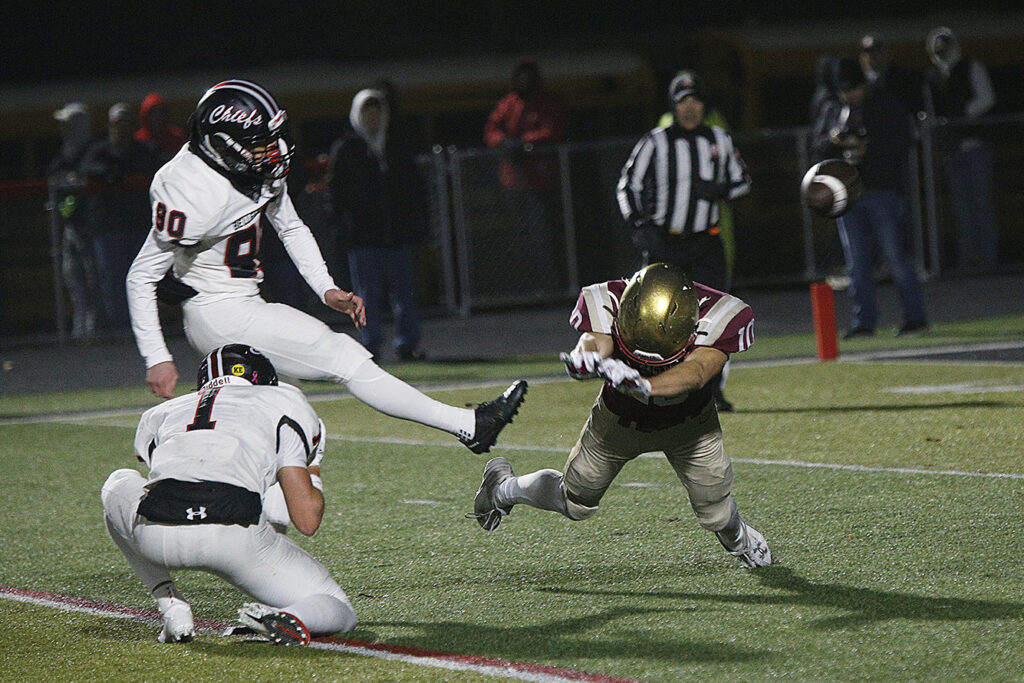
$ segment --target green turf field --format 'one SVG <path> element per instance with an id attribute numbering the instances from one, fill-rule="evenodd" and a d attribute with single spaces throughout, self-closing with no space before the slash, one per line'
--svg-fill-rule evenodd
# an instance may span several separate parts
<path id="1" fill-rule="evenodd" d="M 332 435 L 323 469 L 329 509 L 319 534 L 301 542 L 326 564 L 350 596 L 361 621 L 353 640 L 546 665 L 644 681 L 787 679 L 798 680 L 1020 680 L 1024 665 L 1024 562 L 1017 553 L 1024 519 L 1024 364 L 870 362 L 735 365 L 728 390 L 739 411 L 722 417 L 727 449 L 736 462 L 735 496 L 745 517 L 768 537 L 777 565 L 746 571 L 697 525 L 671 468 L 661 458 L 639 458 L 622 471 L 593 519 L 579 523 L 521 506 L 490 536 L 467 518 L 486 457 L 474 456 L 445 434 L 383 416 L 342 394 L 320 397 L 314 404 Z M 0 585 L 148 609 L 153 606 L 104 530 L 98 490 L 110 470 L 134 464 L 130 446 L 138 412 L 76 416 L 56 421 L 1 425 Z M 160 646 L 152 625 L 0 599 L 0 670 L 6 680 L 225 680 L 469 681 L 495 678 L 335 652 L 272 646 L 203 635 L 185 646 Z M 422 383 L 479 381 L 484 385 L 429 393 L 454 404 L 491 398 L 515 375 L 535 376 L 525 406 L 494 452 L 510 458 L 518 473 L 562 465 L 598 388 L 596 383 L 563 380 L 549 359 L 520 359 L 496 365 L 410 366 L 405 376 Z M 220 581 L 197 573 L 181 573 L 178 581 L 198 617 L 229 622 L 245 597 Z M 0 414 L 146 404 L 140 389 L 3 401 Z M 940 330 L 926 342 L 1020 338 L 1019 319 L 1007 334 L 1004 320 L 987 333 L 982 326 Z M 813 352 L 813 339 L 759 340 L 758 345 Z"/>

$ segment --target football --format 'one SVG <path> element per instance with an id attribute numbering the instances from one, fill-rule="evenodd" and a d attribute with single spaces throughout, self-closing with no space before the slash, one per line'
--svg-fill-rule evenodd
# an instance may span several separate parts
<path id="1" fill-rule="evenodd" d="M 801 186 L 801 200 L 808 209 L 822 217 L 835 218 L 844 215 L 860 197 L 863 188 L 859 173 L 855 166 L 846 161 L 838 159 L 828 159 L 812 166 L 804 175 Z"/>

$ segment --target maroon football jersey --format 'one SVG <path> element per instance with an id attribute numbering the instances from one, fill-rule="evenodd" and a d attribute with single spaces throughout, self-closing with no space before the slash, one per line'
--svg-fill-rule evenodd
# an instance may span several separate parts
<path id="1" fill-rule="evenodd" d="M 683 360 L 696 348 L 702 346 L 714 348 L 728 354 L 745 351 L 753 342 L 753 313 L 748 305 L 736 297 L 695 282 L 699 314 L 694 341 L 683 353 Z M 710 384 L 691 394 L 675 397 L 653 397 L 644 401 L 615 390 L 607 381 L 602 390 L 604 401 L 612 411 L 642 430 L 652 430 L 677 424 L 688 417 L 699 414 L 713 395 Z M 619 303 L 628 281 L 619 279 L 582 288 L 569 322 L 577 331 L 613 334 L 612 324 L 618 312 Z M 650 368 L 640 367 L 619 353 L 617 346 L 612 356 L 638 368 L 643 374 L 653 374 Z"/>

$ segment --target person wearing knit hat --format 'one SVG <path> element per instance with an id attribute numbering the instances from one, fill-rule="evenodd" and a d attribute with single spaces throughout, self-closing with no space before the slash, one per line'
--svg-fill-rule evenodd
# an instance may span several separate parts
<path id="1" fill-rule="evenodd" d="M 849 293 L 852 301 L 852 318 L 844 339 L 849 340 L 873 336 L 880 321 L 875 279 L 875 257 L 878 252 L 883 255 L 899 294 L 904 321 L 896 330 L 896 337 L 926 332 L 929 326 L 919 280 L 907 248 L 910 243 L 908 232 L 910 166 L 909 157 L 913 142 L 910 113 L 905 99 L 882 87 L 870 85 L 857 59 L 841 58 L 833 66 L 833 80 L 843 106 L 829 138 L 847 161 L 857 166 L 864 186 L 863 196 L 848 212 L 836 220 L 850 277 Z"/>
<path id="2" fill-rule="evenodd" d="M 160 93 L 151 92 L 144 98 L 140 107 L 139 116 L 140 126 L 134 135 L 136 140 L 153 143 L 160 151 L 162 161 L 168 161 L 185 144 L 186 136 L 183 130 L 180 126 L 171 123 L 170 111 L 165 99 Z"/>

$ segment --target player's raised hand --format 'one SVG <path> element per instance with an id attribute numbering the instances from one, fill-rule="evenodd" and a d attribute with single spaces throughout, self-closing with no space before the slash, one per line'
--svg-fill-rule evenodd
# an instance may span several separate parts
<path id="1" fill-rule="evenodd" d="M 652 389 L 650 381 L 640 375 L 639 371 L 618 359 L 607 358 L 600 361 L 599 374 L 612 384 L 613 388 L 623 393 L 642 399 L 649 399 Z"/>
<path id="2" fill-rule="evenodd" d="M 159 397 L 166 399 L 172 398 L 173 394 L 178 378 L 178 373 L 175 365 L 173 361 L 164 361 L 154 365 L 147 370 L 146 381 L 147 385 L 153 393 Z"/>
<path id="3" fill-rule="evenodd" d="M 330 308 L 346 314 L 351 318 L 357 328 L 362 328 L 366 322 L 366 316 L 364 302 L 360 297 L 351 292 L 346 292 L 340 289 L 332 289 L 325 292 L 325 302 Z"/>
<path id="4" fill-rule="evenodd" d="M 580 380 L 595 378 L 600 376 L 598 370 L 602 357 L 600 353 L 596 351 L 583 351 L 575 349 L 569 353 L 560 352 L 560 359 L 565 365 L 567 374 L 573 379 Z"/>

